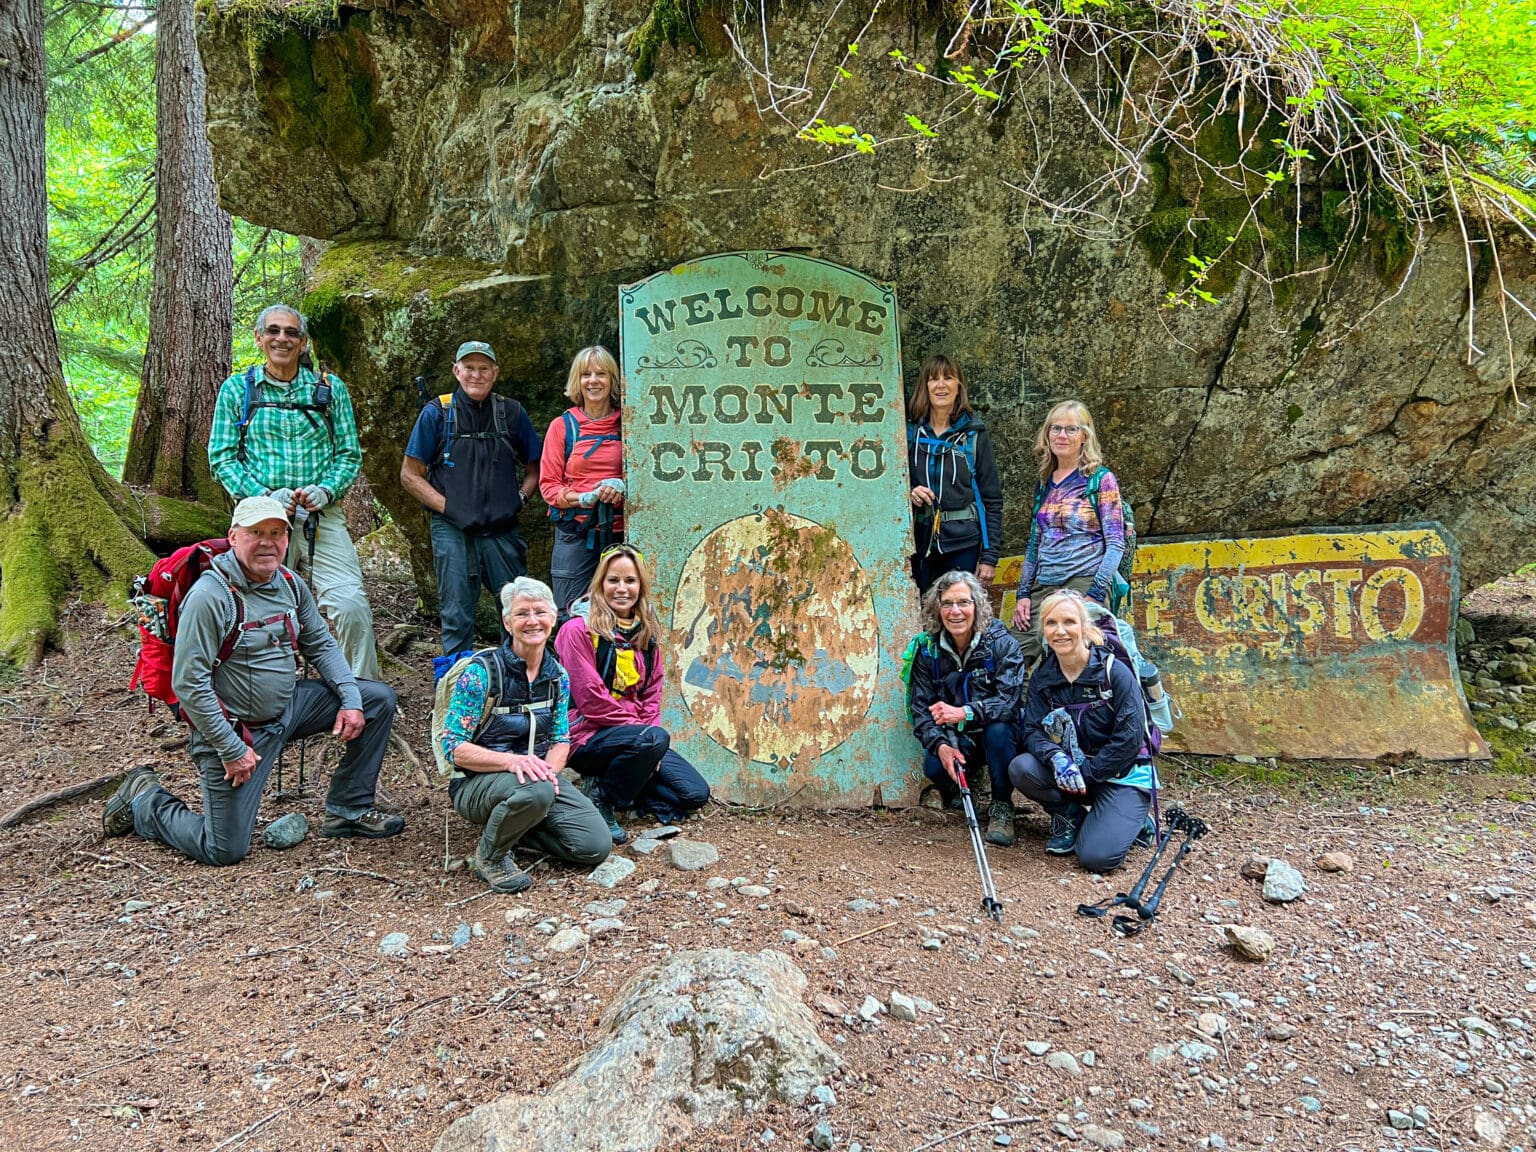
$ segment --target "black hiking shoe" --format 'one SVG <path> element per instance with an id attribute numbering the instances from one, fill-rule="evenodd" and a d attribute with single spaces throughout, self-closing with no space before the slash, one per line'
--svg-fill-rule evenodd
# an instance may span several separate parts
<path id="1" fill-rule="evenodd" d="M 612 842 L 615 846 L 624 844 L 628 839 L 627 832 L 619 825 L 614 808 L 599 782 L 594 778 L 587 778 L 583 783 L 583 790 L 604 821 L 611 836 Z"/>
<path id="2" fill-rule="evenodd" d="M 139 796 L 160 787 L 160 778 L 152 767 L 145 765 L 129 769 L 117 790 L 106 801 L 102 818 L 103 832 L 106 837 L 121 837 L 134 830 L 132 803 Z"/>
<path id="3" fill-rule="evenodd" d="M 1158 835 L 1157 826 L 1149 815 L 1144 822 L 1133 842 L 1134 847 L 1152 848 L 1157 843 Z"/>
<path id="4" fill-rule="evenodd" d="M 402 816 L 380 812 L 375 808 L 370 808 L 366 813 L 354 819 L 328 814 L 319 831 L 320 836 L 330 838 L 356 838 L 379 839 L 395 836 L 405 829 L 405 822 Z"/>
<path id="5" fill-rule="evenodd" d="M 487 883 L 492 890 L 504 894 L 515 894 L 527 890 L 533 883 L 531 876 L 516 864 L 511 851 L 504 851 L 495 859 L 487 861 L 476 854 L 472 862 L 475 873 Z"/>
<path id="6" fill-rule="evenodd" d="M 985 836 L 986 843 L 1002 847 L 1011 847 L 1015 842 L 1015 809 L 1010 801 L 993 801 L 990 807 L 988 824 Z"/>
<path id="7" fill-rule="evenodd" d="M 1045 852 L 1054 855 L 1069 855 L 1073 853 L 1085 813 L 1082 807 L 1074 803 L 1063 813 L 1051 815 L 1050 834 L 1045 846 Z"/>

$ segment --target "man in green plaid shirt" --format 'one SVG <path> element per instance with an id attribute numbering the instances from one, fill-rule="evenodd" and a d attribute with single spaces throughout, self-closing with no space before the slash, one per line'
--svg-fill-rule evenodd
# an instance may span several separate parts
<path id="1" fill-rule="evenodd" d="M 287 563 L 290 568 L 308 567 L 312 590 L 355 677 L 377 681 L 379 672 L 371 610 L 365 594 L 357 554 L 339 506 L 331 509 L 357 479 L 362 460 L 354 411 L 345 384 L 332 374 L 322 377 L 299 362 L 307 344 L 307 321 L 298 311 L 281 304 L 263 309 L 255 326 L 255 340 L 265 356 L 265 364 L 231 376 L 222 384 L 216 401 L 208 448 L 211 471 L 236 502 L 249 496 L 271 496 L 283 504 L 295 521 Z M 313 561 L 307 562 L 310 544 L 301 525 L 305 518 L 313 519 Z"/>

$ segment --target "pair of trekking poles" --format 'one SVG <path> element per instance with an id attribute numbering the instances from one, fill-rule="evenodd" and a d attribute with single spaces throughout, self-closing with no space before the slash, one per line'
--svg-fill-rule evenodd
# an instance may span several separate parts
<path id="1" fill-rule="evenodd" d="M 313 567 L 316 550 L 319 523 L 322 513 L 319 509 L 306 512 L 300 531 L 305 542 L 306 558 L 306 568 L 301 574 L 314 594 L 313 575 Z M 306 763 L 307 739 L 299 743 L 298 783 L 293 795 L 302 795 L 306 782 Z M 286 746 L 279 751 L 276 769 L 275 797 L 284 798 L 283 771 Z M 311 672 L 309 661 L 300 649 L 302 679 L 309 679 Z"/>
<path id="2" fill-rule="evenodd" d="M 1167 832 L 1157 832 L 1156 847 L 1143 872 L 1131 891 L 1092 905 L 1082 904 L 1077 907 L 1078 914 L 1101 919 L 1116 907 L 1127 907 L 1134 915 L 1114 915 L 1111 924 L 1112 930 L 1121 937 L 1137 934 L 1157 916 L 1165 890 L 1182 861 L 1197 840 L 1210 830 L 1204 821 L 1189 814 L 1181 807 L 1174 806 L 1166 809 Z M 981 884 L 981 910 L 997 923 L 1002 924 L 1002 904 L 998 898 L 972 796 L 963 764 L 956 762 L 955 769 L 960 796 Z M 1176 838 L 1176 833 L 1184 833 L 1177 852 L 1156 886 L 1151 897 L 1144 900 L 1145 891 L 1167 848 Z M 960 753 L 961 747 L 958 735 L 952 728 L 942 728 L 943 741 Z"/>

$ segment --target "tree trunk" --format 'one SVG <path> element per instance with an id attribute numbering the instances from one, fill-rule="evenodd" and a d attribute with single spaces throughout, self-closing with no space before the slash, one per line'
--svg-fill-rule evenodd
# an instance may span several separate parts
<path id="1" fill-rule="evenodd" d="M 0 342 L 0 522 L 0 657 L 35 660 L 56 632 L 59 613 L 72 587 L 88 598 L 105 596 L 122 604 L 131 576 L 146 569 L 153 558 L 136 536 L 180 536 L 208 526 L 208 512 L 173 500 L 138 501 L 107 476 L 87 444 L 64 382 L 48 293 L 45 158 L 46 79 L 43 0 L 0 1 L 0 222 L 0 300 L 5 300 L 10 318 L 5 338 Z"/>
<path id="2" fill-rule="evenodd" d="M 161 0 L 157 8 L 157 222 L 150 326 L 136 411 L 124 469 L 124 480 L 164 495 L 197 499 L 220 507 L 227 499 L 208 471 L 207 442 L 217 388 L 230 371 L 233 287 L 231 218 L 219 205 L 206 126 L 204 69 L 196 48 L 194 0 Z"/>

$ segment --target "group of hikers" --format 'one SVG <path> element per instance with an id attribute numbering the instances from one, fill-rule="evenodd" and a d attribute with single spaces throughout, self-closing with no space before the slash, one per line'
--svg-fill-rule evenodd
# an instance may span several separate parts
<path id="1" fill-rule="evenodd" d="M 532 883 L 512 854 L 518 846 L 580 866 L 594 866 L 627 837 L 621 811 L 673 824 L 706 804 L 710 787 L 660 725 L 666 649 L 644 554 L 626 540 L 619 366 L 604 347 L 585 347 L 572 360 L 565 393 L 571 404 L 539 438 L 523 405 L 494 391 L 500 367 L 491 344 L 471 339 L 456 349 L 454 391 L 424 402 L 404 452 L 400 483 L 430 514 L 443 650 L 432 737 L 454 810 L 482 830 L 471 863 L 493 890 L 517 893 Z M 136 678 L 186 719 L 202 794 L 201 814 L 167 791 L 152 767 L 133 768 L 105 805 L 104 832 L 156 839 L 208 864 L 233 864 L 249 853 L 264 784 L 285 744 L 328 731 L 347 746 L 329 784 L 320 836 L 386 838 L 404 830 L 403 818 L 375 807 L 377 779 L 396 713 L 395 691 L 380 681 L 372 619 L 355 546 L 335 505 L 358 477 L 362 456 L 352 404 L 341 379 L 311 366 L 305 317 L 277 304 L 261 312 L 254 331 L 265 362 L 229 377 L 219 389 L 209 441 L 210 468 L 235 502 L 228 539 L 190 547 L 157 564 L 138 600 L 145 637 Z M 988 432 L 970 408 L 964 372 L 951 357 L 926 360 L 909 401 L 909 464 L 923 630 L 907 651 L 911 721 L 938 804 L 957 806 L 965 774 L 986 768 L 992 795 L 986 839 L 1001 846 L 1014 843 L 1015 788 L 1051 814 L 1049 850 L 1101 872 L 1117 866 L 1136 839 L 1151 840 L 1159 687 L 1112 608 L 1125 592 L 1126 518 L 1085 407 L 1072 401 L 1053 407 L 1035 443 L 1041 465 L 1013 628 L 994 618 L 986 593 L 1001 550 L 1002 490 Z M 518 516 L 537 487 L 556 528 L 549 585 L 529 576 Z M 500 598 L 501 645 L 474 651 L 475 609 L 482 585 Z"/>

